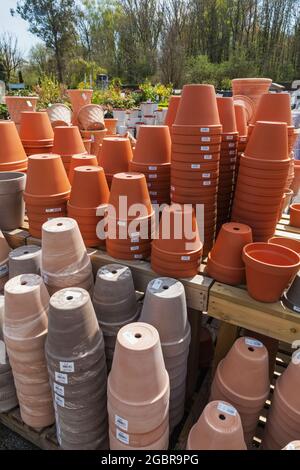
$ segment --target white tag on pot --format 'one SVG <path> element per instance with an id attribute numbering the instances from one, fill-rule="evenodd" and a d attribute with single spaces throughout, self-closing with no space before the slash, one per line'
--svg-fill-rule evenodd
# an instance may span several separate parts
<path id="1" fill-rule="evenodd" d="M 232 162 L 232 163 L 236 161 L 236 158 L 232 158 L 231 157 L 230 162 Z"/>
<path id="2" fill-rule="evenodd" d="M 133 246 L 129 249 L 131 249 L 131 251 L 135 251 L 139 250 L 139 246 Z"/>
<path id="3" fill-rule="evenodd" d="M 131 237 L 130 239 L 132 243 L 136 243 L 140 241 L 139 237 Z"/>
<path id="4" fill-rule="evenodd" d="M 68 378 L 67 374 L 62 373 L 58 372 L 55 372 L 55 378 L 56 382 L 64 384 L 68 384 Z"/>
<path id="5" fill-rule="evenodd" d="M 226 140 L 229 141 L 229 140 L 233 140 L 233 135 L 228 135 L 230 136 L 226 136 Z"/>
<path id="6" fill-rule="evenodd" d="M 235 143 L 230 143 L 229 142 L 228 147 L 231 148 L 235 147 Z"/>
<path id="7" fill-rule="evenodd" d="M 84 93 L 82 93 L 82 98 L 85 100 L 87 100 L 87 95 Z"/>
<path id="8" fill-rule="evenodd" d="M 202 133 L 206 132 L 204 133 L 209 132 L 209 128 L 200 128 L 200 132 L 204 132 Z"/>
<path id="9" fill-rule="evenodd" d="M 202 176 L 202 178 L 210 178 L 211 176 L 211 174 L 209 173 L 203 173 Z"/>
<path id="10" fill-rule="evenodd" d="M 47 213 L 51 213 L 60 212 L 64 209 L 60 208 L 49 208 L 45 209 L 46 214 Z"/>
<path id="11" fill-rule="evenodd" d="M 228 414 L 232 416 L 236 416 L 237 412 L 237 410 L 232 406 L 226 404 L 222 402 L 219 402 L 217 407 L 218 411 L 222 412 L 226 414 Z"/>
<path id="12" fill-rule="evenodd" d="M 148 169 L 150 171 L 156 171 L 157 170 L 157 166 L 149 166 Z"/>
<path id="13" fill-rule="evenodd" d="M 26 102 L 28 107 L 32 108 L 32 104 L 31 101 L 27 100 Z"/>
<path id="14" fill-rule="evenodd" d="M 157 174 L 149 174 L 149 179 L 157 179 Z"/>
<path id="15" fill-rule="evenodd" d="M 54 395 L 55 401 L 56 404 L 62 407 L 65 407 L 65 402 L 64 398 L 59 395 L 55 393 Z"/>
<path id="16" fill-rule="evenodd" d="M 293 305 L 293 310 L 299 313 L 300 313 L 300 307 L 294 306 Z"/>
<path id="17" fill-rule="evenodd" d="M 64 396 L 64 387 L 56 383 L 54 383 L 53 386 L 54 392 L 60 395 L 60 396 Z"/>
<path id="18" fill-rule="evenodd" d="M 124 221 L 119 221 L 116 223 L 120 226 L 126 226 L 126 222 Z"/>
<path id="19" fill-rule="evenodd" d="M 129 443 L 129 435 L 125 433 L 117 428 L 116 431 L 116 438 L 121 442 L 124 444 L 128 445 Z"/>
<path id="20" fill-rule="evenodd" d="M 125 419 L 117 415 L 115 415 L 115 425 L 119 428 L 125 431 L 129 430 L 128 429 L 128 420 Z"/>
<path id="21" fill-rule="evenodd" d="M 190 256 L 181 256 L 181 260 L 184 261 L 189 261 L 190 260 Z"/>
<path id="22" fill-rule="evenodd" d="M 161 287 L 163 283 L 163 281 L 159 279 L 155 279 L 155 280 L 152 285 L 152 288 L 156 290 L 159 290 Z"/>
<path id="23" fill-rule="evenodd" d="M 261 341 L 251 338 L 245 338 L 245 344 L 248 346 L 260 348 L 263 347 L 263 343 Z"/>
<path id="24" fill-rule="evenodd" d="M 157 196 L 157 191 L 149 191 L 149 195 L 152 196 Z"/>
<path id="25" fill-rule="evenodd" d="M 211 160 L 213 158 L 212 155 L 205 155 L 203 156 L 204 160 Z"/>
<path id="26" fill-rule="evenodd" d="M 231 150 L 229 151 L 229 155 L 235 155 L 236 152 Z"/>
<path id="27" fill-rule="evenodd" d="M 200 169 L 201 167 L 201 165 L 199 164 L 191 164 L 191 168 L 194 169 Z"/>
<path id="28" fill-rule="evenodd" d="M 68 362 L 60 361 L 60 371 L 62 372 L 71 373 L 75 371 L 74 362 Z"/>
<path id="29" fill-rule="evenodd" d="M 95 136 L 93 133 L 90 138 L 92 143 L 93 142 L 95 141 Z"/>
<path id="30" fill-rule="evenodd" d="M 210 142 L 211 140 L 211 138 L 209 137 L 201 137 L 201 141 L 204 142 Z"/>
<path id="31" fill-rule="evenodd" d="M 143 255 L 141 254 L 135 254 L 134 257 L 134 259 L 142 259 Z"/>
<path id="32" fill-rule="evenodd" d="M 202 151 L 209 151 L 210 147 L 208 146 L 201 146 L 200 149 Z"/>
<path id="33" fill-rule="evenodd" d="M 211 181 L 204 181 L 203 184 L 203 186 L 210 186 L 211 185 Z"/>
<path id="34" fill-rule="evenodd" d="M 4 277 L 8 274 L 9 270 L 8 266 L 9 265 L 5 264 L 1 266 L 0 267 L 0 278 Z"/>

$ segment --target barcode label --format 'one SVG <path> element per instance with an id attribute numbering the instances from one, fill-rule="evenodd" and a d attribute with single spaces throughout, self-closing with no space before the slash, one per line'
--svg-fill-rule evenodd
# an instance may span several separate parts
<path id="1" fill-rule="evenodd" d="M 200 132 L 209 132 L 209 128 L 200 128 Z"/>
<path id="2" fill-rule="evenodd" d="M 226 414 L 228 414 L 232 416 L 236 416 L 237 414 L 237 410 L 233 407 L 222 402 L 219 402 L 217 409 L 222 412 Z"/>
<path id="3" fill-rule="evenodd" d="M 64 396 L 64 387 L 56 383 L 53 384 L 54 392 L 62 396 Z"/>
<path id="4" fill-rule="evenodd" d="M 54 396 L 55 398 L 55 403 L 60 406 L 63 407 L 65 407 L 65 402 L 64 398 L 59 395 L 58 396 L 55 392 Z"/>
<path id="5" fill-rule="evenodd" d="M 201 146 L 200 149 L 202 151 L 208 151 L 209 150 L 209 146 Z"/>
<path id="6" fill-rule="evenodd" d="M 66 384 L 68 384 L 68 378 L 67 374 L 64 374 L 59 372 L 55 372 L 55 378 L 56 382 Z"/>
<path id="7" fill-rule="evenodd" d="M 211 155 L 204 155 L 203 159 L 204 157 L 204 160 L 210 160 L 214 157 Z"/>
<path id="8" fill-rule="evenodd" d="M 66 362 L 60 361 L 60 371 L 63 372 L 70 373 L 74 372 L 75 368 L 74 366 L 74 362 Z"/>
<path id="9" fill-rule="evenodd" d="M 117 415 L 115 415 L 115 425 L 121 429 L 125 431 L 129 430 L 128 429 L 128 420 L 125 419 Z"/>
<path id="10" fill-rule="evenodd" d="M 194 169 L 200 169 L 201 167 L 201 165 L 199 164 L 191 164 L 191 168 Z"/>
<path id="11" fill-rule="evenodd" d="M 116 438 L 121 442 L 124 444 L 128 445 L 129 443 L 129 435 L 118 429 L 116 429 Z"/>

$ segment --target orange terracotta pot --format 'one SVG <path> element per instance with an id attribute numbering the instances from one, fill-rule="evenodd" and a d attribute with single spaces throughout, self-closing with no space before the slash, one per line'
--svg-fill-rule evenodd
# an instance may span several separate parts
<path id="1" fill-rule="evenodd" d="M 191 154 L 200 154 L 205 155 L 220 152 L 221 146 L 220 144 L 211 144 L 201 143 L 203 144 L 196 145 L 188 144 L 190 145 L 182 144 L 172 144 L 172 152 L 178 153 Z"/>
<path id="2" fill-rule="evenodd" d="M 161 183 L 161 180 L 165 180 L 170 177 L 170 173 L 171 165 L 170 163 L 162 164 L 157 164 L 153 165 L 136 163 L 132 161 L 129 162 L 129 167 L 130 171 L 143 173 L 148 181 L 154 180 L 156 179 L 160 181 Z"/>
<path id="3" fill-rule="evenodd" d="M 195 189 L 195 194 L 203 191 L 210 190 L 214 187 L 216 192 L 217 190 L 218 184 L 218 180 L 217 178 L 213 179 L 197 181 L 183 179 L 183 178 L 172 177 L 171 182 L 171 186 L 177 186 L 183 188 L 188 188 L 191 190 Z"/>
<path id="4" fill-rule="evenodd" d="M 201 267 L 195 263 L 192 265 L 188 265 L 188 267 L 180 266 L 180 269 L 176 269 L 173 262 L 169 262 L 159 261 L 155 259 L 155 261 L 151 255 L 151 267 L 153 271 L 161 276 L 172 276 L 173 278 L 180 279 L 192 278 L 198 274 Z"/>
<path id="5" fill-rule="evenodd" d="M 46 112 L 35 112 L 25 111 L 21 113 L 20 128 L 20 137 L 23 143 L 29 145 L 31 142 L 48 143 L 53 140 L 53 130 L 48 116 Z"/>
<path id="6" fill-rule="evenodd" d="M 102 145 L 99 151 L 97 156 L 99 165 L 103 168 L 106 174 L 113 175 L 117 173 L 123 172 L 127 172 L 129 169 L 129 163 L 132 159 L 132 149 L 128 138 L 122 138 L 108 137 L 103 139 Z"/>
<path id="7" fill-rule="evenodd" d="M 91 139 L 91 154 L 95 155 L 97 156 L 99 151 L 99 147 L 101 144 L 107 133 L 107 129 L 102 129 L 104 130 L 86 131 L 81 131 L 82 138 L 86 138 Z"/>
<path id="8" fill-rule="evenodd" d="M 274 190 L 275 193 L 280 191 L 281 190 L 283 195 L 286 181 L 283 177 L 276 179 L 260 178 L 249 176 L 244 175 L 240 172 L 239 172 L 237 184 L 242 187 L 243 185 L 260 188 L 271 189 L 269 190 Z"/>
<path id="9" fill-rule="evenodd" d="M 217 103 L 220 120 L 223 130 L 222 129 L 223 134 L 226 133 L 236 133 L 237 135 L 237 130 L 235 114 L 234 109 L 234 102 L 232 97 L 217 97 Z"/>
<path id="10" fill-rule="evenodd" d="M 0 138 L 1 142 L 0 151 L 0 171 L 16 171 L 20 169 L 27 169 L 27 158 L 26 154 L 24 150 L 15 125 L 14 122 L 6 121 L 0 121 Z"/>
<path id="11" fill-rule="evenodd" d="M 291 99 L 289 93 L 266 93 L 261 96 L 254 117 L 253 122 L 260 121 L 268 121 L 285 122 L 289 126 L 293 125 L 292 119 L 291 106 Z"/>
<path id="12" fill-rule="evenodd" d="M 174 135 L 199 135 L 204 136 L 221 135 L 222 131 L 222 126 L 221 124 L 217 125 L 207 125 L 204 127 L 185 125 L 180 125 L 174 124 L 172 125 L 171 134 Z"/>
<path id="13" fill-rule="evenodd" d="M 296 195 L 299 193 L 300 187 L 300 161 L 296 160 L 294 160 L 294 177 L 291 186 L 292 191 L 293 189 L 294 195 Z"/>
<path id="14" fill-rule="evenodd" d="M 294 227 L 300 228 L 300 204 L 298 203 L 296 204 L 292 204 L 290 207 L 290 225 Z"/>
<path id="15" fill-rule="evenodd" d="M 211 85 L 184 85 L 174 124 L 176 125 L 195 126 L 219 126 L 220 124 L 215 91 L 214 87 Z"/>
<path id="16" fill-rule="evenodd" d="M 53 153 L 57 153 L 57 154 L 71 158 L 72 155 L 81 154 L 85 154 L 86 152 L 80 133 L 78 127 L 74 126 L 59 126 L 54 129 L 54 140 Z"/>
<path id="17" fill-rule="evenodd" d="M 104 115 L 102 107 L 98 105 L 94 104 L 89 104 L 82 106 L 78 112 L 77 117 L 78 122 L 79 126 L 82 130 L 102 130 L 105 128 L 104 121 Z"/>
<path id="18" fill-rule="evenodd" d="M 87 89 L 84 90 L 80 89 L 71 89 L 66 91 L 71 101 L 72 108 L 73 112 L 73 116 L 72 121 L 74 125 L 78 125 L 77 115 L 81 107 L 91 103 L 92 96 L 93 94 L 93 90 Z"/>
<path id="19" fill-rule="evenodd" d="M 180 153 L 172 151 L 172 162 L 174 161 L 178 162 L 195 163 L 205 163 L 216 162 L 220 161 L 220 151 L 213 153 L 202 153 L 200 152 L 196 154 Z"/>
<path id="20" fill-rule="evenodd" d="M 104 121 L 105 127 L 107 130 L 107 135 L 114 135 L 117 133 L 116 129 L 117 127 L 118 119 L 110 118 L 105 118 Z"/>
<path id="21" fill-rule="evenodd" d="M 189 162 L 175 161 L 172 158 L 172 169 L 180 171 L 185 171 L 196 172 L 217 171 L 219 168 L 219 163 L 217 162 L 200 163 L 196 162 L 190 163 Z"/>
<path id="22" fill-rule="evenodd" d="M 272 206 L 276 205 L 279 207 L 282 197 L 280 193 L 276 198 L 274 197 L 268 197 L 264 196 L 256 195 L 252 192 L 253 193 L 246 192 L 241 189 L 239 189 L 235 191 L 235 199 L 240 202 L 238 203 L 250 205 L 254 204 L 259 206 L 259 211 L 263 207 L 267 209 L 268 206 Z"/>
<path id="23" fill-rule="evenodd" d="M 82 166 L 75 169 L 73 183 L 68 204 L 68 210 L 70 213 L 71 217 L 75 215 L 87 215 L 96 216 L 96 211 L 97 207 L 103 204 L 107 204 L 109 199 L 109 192 L 103 168 L 96 166 Z"/>
<path id="24" fill-rule="evenodd" d="M 290 161 L 289 159 L 282 161 L 272 161 L 263 159 L 257 160 L 259 159 L 249 157 L 244 154 L 242 154 L 240 158 L 240 163 L 245 167 L 247 167 L 261 170 L 280 171 L 286 172 L 287 175 L 289 170 L 290 165 Z"/>
<path id="25" fill-rule="evenodd" d="M 139 134 L 133 156 L 133 162 L 145 164 L 161 164 L 170 163 L 171 159 L 171 140 L 168 126 L 140 126 L 139 130 Z"/>
<path id="26" fill-rule="evenodd" d="M 261 121 L 256 122 L 256 123 L 247 145 L 245 152 L 246 156 L 258 159 L 282 161 L 288 159 L 288 151 L 287 128 L 285 123 Z"/>
<path id="27" fill-rule="evenodd" d="M 298 254 L 285 247 L 277 245 L 264 243 L 254 243 L 245 246 L 243 250 L 243 259 L 246 266 L 246 270 L 247 288 L 250 295 L 255 299 L 264 302 L 275 302 L 279 300 L 284 290 L 292 280 L 299 269 L 300 263 L 300 258 Z"/>
<path id="28" fill-rule="evenodd" d="M 292 250 L 299 254 L 300 254 L 300 241 L 295 239 L 280 237 L 275 237 L 277 236 L 270 238 L 267 243 L 271 243 L 283 246 Z"/>
<path id="29" fill-rule="evenodd" d="M 11 96 L 5 96 L 5 103 L 7 107 L 11 120 L 16 124 L 20 124 L 21 112 L 26 111 L 30 111 L 34 112 L 36 110 L 36 106 L 38 101 L 38 97 Z"/>
<path id="30" fill-rule="evenodd" d="M 176 117 L 177 112 L 181 97 L 179 96 L 171 96 L 169 101 L 168 108 L 165 118 L 164 125 L 166 125 L 171 129 Z"/>
<path id="31" fill-rule="evenodd" d="M 234 108 L 236 121 L 237 129 L 239 136 L 243 136 L 243 137 L 247 136 L 248 131 L 247 120 L 247 116 L 245 108 L 242 104 L 236 103 L 234 103 Z"/>
<path id="32" fill-rule="evenodd" d="M 232 85 L 233 95 L 238 95 L 239 98 L 245 98 L 249 101 L 250 99 L 252 103 L 252 111 L 249 117 L 249 121 L 253 118 L 260 99 L 263 94 L 268 93 L 269 88 L 272 82 L 272 79 L 260 78 L 241 78 L 232 80 Z"/>
<path id="33" fill-rule="evenodd" d="M 242 165 L 240 166 L 239 173 L 241 175 L 248 176 L 253 178 L 262 179 L 268 179 L 281 180 L 286 178 L 286 170 L 282 171 L 283 170 L 271 170 L 273 169 L 266 170 L 247 167 L 243 165 L 243 161 L 242 160 Z"/>
<path id="34" fill-rule="evenodd" d="M 84 146 L 87 153 L 89 156 L 91 153 L 91 146 L 92 142 L 91 139 L 82 139 L 83 141 Z"/>
<path id="35" fill-rule="evenodd" d="M 74 172 L 75 168 L 82 166 L 98 166 L 98 162 L 96 156 L 92 155 L 73 155 L 71 161 L 68 175 L 71 186 L 73 181 L 74 176 Z"/>
<path id="36" fill-rule="evenodd" d="M 173 181 L 178 179 L 178 178 L 186 180 L 200 181 L 200 185 L 202 180 L 214 180 L 218 179 L 219 175 L 219 170 L 194 171 L 185 171 L 174 169 L 172 166 L 171 171 L 171 177 Z"/>
<path id="37" fill-rule="evenodd" d="M 242 211 L 244 211 L 246 216 L 248 211 L 251 213 L 255 212 L 256 213 L 263 219 L 263 217 L 268 218 L 268 215 L 272 214 L 274 217 L 278 210 L 280 203 L 278 198 L 278 202 L 271 201 L 271 205 L 266 205 L 263 199 L 263 197 L 260 203 L 260 204 L 255 203 L 253 207 L 253 202 L 246 200 L 235 199 L 234 204 L 234 206 Z M 247 200 L 247 196 L 246 194 L 246 198 Z"/>

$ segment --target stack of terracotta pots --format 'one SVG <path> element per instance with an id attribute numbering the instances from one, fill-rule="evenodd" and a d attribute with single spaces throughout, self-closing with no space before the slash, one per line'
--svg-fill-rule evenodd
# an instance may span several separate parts
<path id="1" fill-rule="evenodd" d="M 11 250 L 3 234 L 0 229 L 0 292 L 4 292 L 3 291 L 4 286 L 8 279 L 9 269 L 9 254 Z"/>
<path id="2" fill-rule="evenodd" d="M 154 235 L 154 229 L 155 215 L 152 207 L 145 177 L 142 173 L 119 173 L 113 176 L 106 220 L 107 222 L 107 229 L 106 246 L 108 254 L 114 258 L 133 260 L 145 259 L 149 257 L 151 250 L 151 240 Z"/>
<path id="3" fill-rule="evenodd" d="M 90 153 L 97 156 L 101 145 L 103 141 L 107 134 L 107 129 L 102 129 L 104 130 L 92 130 L 86 131 L 82 130 L 81 133 L 82 139 L 84 140 L 88 139 L 91 142 Z"/>
<path id="4" fill-rule="evenodd" d="M 24 111 L 35 111 L 38 99 L 38 97 L 10 96 L 5 96 L 5 102 L 11 119 L 15 124 L 18 130 L 19 130 L 21 118 L 21 113 Z"/>
<path id="5" fill-rule="evenodd" d="M 89 294 L 84 289 L 76 288 L 61 289 L 50 298 L 49 323 L 49 330 L 45 348 L 55 411 L 57 439 L 61 447 L 67 450 L 103 450 L 108 449 L 108 431 L 106 398 L 107 388 L 107 378 L 103 336 L 98 324 Z"/>
<path id="6" fill-rule="evenodd" d="M 238 145 L 236 165 L 235 176 L 235 184 L 237 179 L 239 167 L 240 159 L 246 148 L 248 137 L 247 115 L 244 106 L 241 104 L 235 103 L 234 106 L 236 120 L 237 130 L 239 135 L 238 138 Z"/>
<path id="7" fill-rule="evenodd" d="M 130 171 L 142 172 L 145 175 L 151 200 L 153 204 L 162 204 L 170 202 L 170 181 L 171 159 L 171 140 L 168 126 L 140 126 L 138 137 L 132 160 L 129 164 Z"/>
<path id="8" fill-rule="evenodd" d="M 121 328 L 118 334 L 111 372 L 108 378 L 108 405 L 110 450 L 167 450 L 169 439 L 169 401 L 170 393 L 169 378 L 165 366 L 158 332 L 153 326 L 143 323 L 133 323 Z"/>
<path id="9" fill-rule="evenodd" d="M 232 80 L 232 86 L 233 94 L 235 101 L 243 105 L 247 114 L 247 119 L 248 123 L 253 121 L 256 110 L 259 103 L 262 95 L 268 93 L 272 80 L 265 78 L 240 78 Z"/>
<path id="10" fill-rule="evenodd" d="M 19 132 L 22 143 L 27 156 L 44 153 L 51 153 L 53 148 L 53 143 L 54 135 L 50 120 L 46 112 L 32 112 L 26 111 L 21 113 L 20 130 Z"/>
<path id="11" fill-rule="evenodd" d="M 27 167 L 27 157 L 25 152 L 14 122 L 6 121 L 0 121 L 0 138 L 1 142 L 0 151 L 0 172 L 22 171 L 26 171 Z"/>
<path id="12" fill-rule="evenodd" d="M 28 162 L 28 168 L 27 177 L 24 195 L 29 225 L 29 232 L 33 237 L 41 238 L 41 227 L 49 218 L 66 216 L 67 212 L 67 203 L 70 193 L 70 184 L 61 159 L 59 155 L 51 154 L 42 154 L 29 157 Z"/>
<path id="13" fill-rule="evenodd" d="M 175 121 L 172 127 L 171 201 L 179 203 L 204 204 L 204 225 L 205 229 L 204 252 L 207 253 L 212 247 L 215 235 L 217 212 L 217 199 L 222 128 L 220 121 L 215 91 L 213 85 L 188 85 L 184 86 Z"/>
<path id="14" fill-rule="evenodd" d="M 222 126 L 222 138 L 219 173 L 218 199 L 217 210 L 217 233 L 223 224 L 229 221 L 235 177 L 235 172 L 237 156 L 238 140 L 239 135 L 237 130 L 233 99 L 230 97 L 218 97 L 217 102 L 220 119 Z"/>
<path id="15" fill-rule="evenodd" d="M 125 172 L 129 172 L 129 163 L 132 159 L 132 150 L 130 142 L 128 138 L 114 137 L 108 137 L 103 139 L 102 145 L 99 148 L 97 157 L 99 165 L 104 169 L 105 175 L 110 188 L 112 180 L 114 174 Z"/>
<path id="16" fill-rule="evenodd" d="M 162 278 L 153 279 L 148 285 L 143 305 L 140 321 L 146 323 L 153 325 L 157 330 L 159 334 L 166 369 L 169 375 L 170 383 L 170 397 L 169 416 L 170 434 L 184 416 L 187 363 L 191 333 L 191 329 L 188 320 L 184 287 L 182 283 L 171 278 Z"/>
<path id="17" fill-rule="evenodd" d="M 297 196 L 299 192 L 300 188 L 300 160 L 294 160 L 294 178 L 291 185 L 291 188 L 293 191 L 294 196 Z"/>
<path id="18" fill-rule="evenodd" d="M 3 332 L 4 314 L 4 296 L 0 295 L 0 349 L 1 353 L 0 370 L 0 413 L 6 412 L 12 409 L 18 405 L 18 401 L 16 393 L 12 371 L 7 354 L 6 349 L 4 342 Z"/>
<path id="19" fill-rule="evenodd" d="M 77 221 L 83 239 L 86 246 L 97 246 L 100 244 L 104 244 L 104 240 L 100 240 L 97 236 L 96 230 L 98 224 L 104 217 L 104 211 L 107 205 L 109 197 L 109 189 L 106 180 L 103 168 L 96 166 L 80 166 L 75 169 L 73 182 L 70 197 L 68 204 L 68 215 Z M 103 208 L 103 215 L 99 216 L 96 211 L 101 205 Z"/>
<path id="20" fill-rule="evenodd" d="M 41 257 L 41 248 L 36 245 L 25 245 L 16 248 L 9 253 L 9 275 L 10 279 L 16 276 L 23 274 L 35 274 L 40 275 Z"/>
<path id="21" fill-rule="evenodd" d="M 300 435 L 300 397 L 299 393 L 300 379 L 300 350 L 294 353 L 291 361 L 288 367 L 282 375 L 277 379 L 271 405 L 271 409 L 268 415 L 267 424 L 263 441 L 263 448 L 270 450 L 280 450 L 290 442 L 298 439 Z"/>
<path id="22" fill-rule="evenodd" d="M 258 421 L 259 415 L 269 394 L 270 383 L 269 382 L 269 372 L 268 351 L 261 342 L 255 339 L 246 337 L 240 337 L 234 344 L 226 356 L 218 365 L 212 385 L 211 392 L 211 400 L 222 400 L 226 401 L 235 407 L 238 411 L 241 417 L 246 445 L 250 447 Z"/>
<path id="23" fill-rule="evenodd" d="M 171 96 L 169 102 L 167 111 L 164 122 L 164 125 L 166 125 L 170 128 L 170 132 L 172 129 L 172 125 L 174 124 L 176 117 L 177 112 L 181 97 L 179 96 Z"/>
<path id="24" fill-rule="evenodd" d="M 216 280 L 223 283 L 234 285 L 244 284 L 246 279 L 245 272 L 245 266 L 242 257 L 244 246 L 252 242 L 252 232 L 250 227 L 246 225 L 237 223 L 226 223 L 221 228 L 213 248 L 209 254 L 206 269 L 207 274 Z"/>
<path id="25" fill-rule="evenodd" d="M 74 219 L 62 217 L 50 220 L 43 225 L 42 230 L 42 257 L 41 268 L 42 276 L 50 294 L 51 295 L 61 289 L 69 287 L 79 287 L 85 289 L 92 295 L 93 287 L 93 278 L 91 262 L 85 246 L 77 223 Z"/>
<path id="26" fill-rule="evenodd" d="M 54 138 L 53 153 L 59 154 L 61 156 L 65 169 L 67 173 L 69 172 L 71 160 L 73 155 L 83 154 L 87 153 L 84 146 L 78 127 L 74 126 L 57 126 L 54 130 Z"/>
<path id="27" fill-rule="evenodd" d="M 78 125 L 78 121 L 77 117 L 78 113 L 83 106 L 88 105 L 90 104 L 92 99 L 93 91 L 92 89 L 71 89 L 66 91 L 70 99 L 73 112 L 72 121 L 73 125 Z"/>
<path id="28" fill-rule="evenodd" d="M 234 199 L 232 213 L 232 220 L 238 222 L 244 223 L 252 227 L 254 241 L 266 241 L 273 235 L 275 231 L 279 213 L 282 207 L 282 200 L 286 183 L 290 162 L 288 150 L 287 127 L 285 123 L 271 122 L 258 122 L 256 123 L 248 142 L 245 152 L 241 157 L 238 177 Z"/>
<path id="29" fill-rule="evenodd" d="M 44 348 L 48 327 L 48 319 L 49 297 L 47 290 L 40 276 L 31 274 L 26 274 L 15 277 L 7 282 L 5 287 L 4 337 L 10 362 L 12 369 L 20 407 L 21 417 L 26 424 L 34 428 L 39 428 L 51 425 L 54 421 L 54 413 L 48 375 Z"/>
<path id="30" fill-rule="evenodd" d="M 191 451 L 208 450 L 247 450 L 244 438 L 243 430 L 240 416 L 237 410 L 229 403 L 221 401 L 211 401 L 205 408 L 199 419 L 189 432 L 187 444 L 187 450 Z"/>
<path id="31" fill-rule="evenodd" d="M 124 326 L 130 323 L 137 321 L 140 313 L 140 307 L 137 302 L 131 271 L 128 267 L 117 264 L 106 265 L 99 269 L 97 273 L 93 297 L 93 303 L 99 324 L 104 336 L 107 365 L 109 371 L 111 368 L 117 335 L 119 330 Z"/>
<path id="32" fill-rule="evenodd" d="M 82 166 L 98 166 L 98 164 L 97 157 L 94 155 L 82 154 L 78 155 L 73 155 L 70 164 L 68 175 L 71 186 L 72 186 L 74 175 L 75 168 Z"/>
<path id="33" fill-rule="evenodd" d="M 185 278 L 195 276 L 199 270 L 201 261 L 203 245 L 200 239 L 196 217 L 193 209 L 191 205 L 184 205 L 174 204 L 165 207 L 162 213 L 158 231 L 155 238 L 152 243 L 151 264 L 152 269 L 158 274 L 177 278 Z"/>

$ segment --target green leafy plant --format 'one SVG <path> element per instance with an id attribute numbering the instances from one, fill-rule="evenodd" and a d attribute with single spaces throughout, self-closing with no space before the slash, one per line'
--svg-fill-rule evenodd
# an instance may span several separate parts
<path id="1" fill-rule="evenodd" d="M 53 77 L 44 75 L 40 81 L 39 85 L 35 86 L 34 89 L 39 98 L 38 105 L 38 109 L 42 109 L 47 107 L 55 103 L 68 103 L 67 88 L 65 85 L 61 84 Z"/>
<path id="2" fill-rule="evenodd" d="M 0 119 L 4 120 L 8 119 L 9 115 L 8 113 L 7 106 L 5 104 L 1 104 L 0 102 Z"/>
<path id="3" fill-rule="evenodd" d="M 136 99 L 140 102 L 145 101 L 149 101 L 156 102 L 154 101 L 163 102 L 167 102 L 172 93 L 173 86 L 171 84 L 167 85 L 162 85 L 164 84 L 159 83 L 153 86 L 150 81 L 146 80 L 145 82 L 139 85 L 139 89 L 140 93 L 137 93 Z"/>

